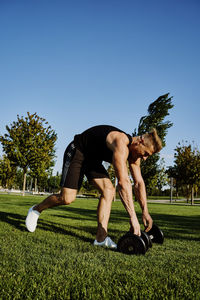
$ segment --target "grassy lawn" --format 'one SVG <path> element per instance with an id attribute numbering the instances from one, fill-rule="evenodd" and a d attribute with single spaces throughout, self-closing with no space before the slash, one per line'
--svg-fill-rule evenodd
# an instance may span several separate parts
<path id="1" fill-rule="evenodd" d="M 164 232 L 165 240 L 163 245 L 155 245 L 143 256 L 129 256 L 113 251 L 92 246 L 96 231 L 96 214 L 97 200 L 91 199 L 78 199 L 68 207 L 59 207 L 47 210 L 41 214 L 37 229 L 34 233 L 27 232 L 24 223 L 28 208 L 34 204 L 40 202 L 43 197 L 25 196 L 0 195 L 0 263 L 1 267 L 0 274 L 0 299 L 77 299 L 143 299 L 200 299 L 200 206 L 193 206 L 158 204 L 149 204 L 149 210 L 155 222 Z M 128 217 L 121 203 L 117 201 L 113 203 L 109 227 L 109 234 L 115 242 L 129 229 Z M 140 209 L 136 203 L 136 209 L 140 220 L 141 218 Z"/>

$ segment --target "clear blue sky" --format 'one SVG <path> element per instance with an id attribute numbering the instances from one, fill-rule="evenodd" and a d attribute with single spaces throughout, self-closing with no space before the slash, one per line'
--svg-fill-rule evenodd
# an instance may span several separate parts
<path id="1" fill-rule="evenodd" d="M 91 126 L 99 124 L 112 124 L 131 134 L 137 126 L 141 117 L 146 114 L 149 104 L 161 95 L 169 92 L 173 99 L 174 106 L 167 119 L 174 123 L 173 127 L 169 129 L 166 140 L 167 145 L 161 152 L 161 156 L 165 158 L 166 166 L 173 164 L 174 149 L 181 140 L 195 141 L 199 148 L 200 142 L 199 124 L 200 104 L 199 88 L 200 70 L 200 0 L 91 0 L 77 0 L 73 1 L 63 0 L 0 0 L 0 93 L 1 113 L 0 132 L 5 133 L 5 126 L 16 120 L 18 114 L 24 117 L 28 111 L 45 118 L 56 132 L 58 136 L 56 147 L 57 161 L 54 171 L 61 171 L 63 153 L 67 145 L 73 138 L 74 134 L 81 132 Z"/>

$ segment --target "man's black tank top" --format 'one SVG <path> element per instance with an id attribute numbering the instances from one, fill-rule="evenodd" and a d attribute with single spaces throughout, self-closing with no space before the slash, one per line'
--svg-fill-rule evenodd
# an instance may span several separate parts
<path id="1" fill-rule="evenodd" d="M 106 142 L 107 135 L 111 132 L 114 131 L 122 132 L 126 134 L 129 139 L 131 145 L 132 139 L 131 135 L 130 135 L 115 127 L 108 125 L 99 125 L 88 129 L 82 133 L 81 134 L 75 135 L 74 140 L 75 147 L 84 154 L 86 160 L 93 160 L 106 161 L 111 163 L 112 161 L 112 151 L 107 147 Z"/>

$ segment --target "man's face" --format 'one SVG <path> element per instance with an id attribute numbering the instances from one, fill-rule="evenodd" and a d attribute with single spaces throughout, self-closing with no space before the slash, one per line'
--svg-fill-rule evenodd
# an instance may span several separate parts
<path id="1" fill-rule="evenodd" d="M 141 144 L 140 144 L 137 149 L 136 152 L 137 150 L 137 154 L 141 159 L 146 160 L 149 156 L 153 154 L 153 151 L 150 149 Z"/>
<path id="2" fill-rule="evenodd" d="M 142 138 L 141 138 L 139 142 L 137 143 L 139 144 L 134 145 L 133 149 L 132 150 L 132 155 L 136 157 L 136 158 L 140 158 L 144 160 L 146 160 L 149 156 L 153 154 L 154 152 L 153 146 L 145 146 L 143 141 Z"/>

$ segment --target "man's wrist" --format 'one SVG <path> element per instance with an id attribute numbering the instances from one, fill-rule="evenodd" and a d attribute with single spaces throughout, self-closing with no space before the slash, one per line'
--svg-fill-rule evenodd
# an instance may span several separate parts
<path id="1" fill-rule="evenodd" d="M 147 214 L 148 212 L 148 207 L 146 206 L 147 207 L 143 207 L 142 210 L 142 214 Z"/>

